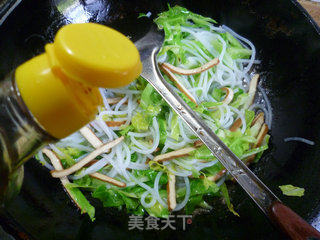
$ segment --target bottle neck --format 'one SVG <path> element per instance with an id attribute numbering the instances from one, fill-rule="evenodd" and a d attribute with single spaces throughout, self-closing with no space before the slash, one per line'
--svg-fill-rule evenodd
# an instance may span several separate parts
<path id="1" fill-rule="evenodd" d="M 4 80 L 0 82 L 0 161 L 0 202 L 7 198 L 6 193 L 19 192 L 8 188 L 8 186 L 21 187 L 11 181 L 17 181 L 21 182 L 22 177 L 16 175 L 21 175 L 21 166 L 31 157 L 35 154 L 35 152 L 48 143 L 56 141 L 56 139 L 48 134 L 35 119 L 27 108 L 22 99 L 16 85 L 13 72 L 7 76 Z"/>

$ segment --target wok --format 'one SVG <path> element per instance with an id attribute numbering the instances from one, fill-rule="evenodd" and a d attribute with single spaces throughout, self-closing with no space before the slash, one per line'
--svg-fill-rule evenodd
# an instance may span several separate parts
<path id="1" fill-rule="evenodd" d="M 320 57 L 320 29 L 296 1 L 280 0 L 271 2 L 267 0 L 219 0 L 211 1 L 207 0 L 187 1 L 169 1 L 171 5 L 179 4 L 197 13 L 215 18 L 220 24 L 225 24 L 252 41 L 258 50 L 258 58 L 263 62 L 256 70 L 262 74 L 262 86 L 266 89 L 273 108 L 273 118 L 270 147 L 259 162 L 250 168 L 291 208 L 320 230 L 320 189 L 318 184 L 320 179 L 320 149 L 319 144 L 320 128 L 318 124 L 320 120 Z M 128 230 L 129 215 L 123 210 L 103 208 L 99 202 L 92 199 L 96 208 L 96 220 L 92 223 L 88 217 L 79 213 L 68 198 L 57 179 L 51 178 L 49 172 L 34 160 L 30 160 L 25 166 L 25 179 L 20 195 L 1 211 L 0 224 L 18 239 L 65 239 L 150 239 L 282 239 L 286 238 L 273 227 L 238 185 L 230 183 L 231 198 L 240 218 L 230 214 L 220 200 L 211 200 L 213 211 L 195 215 L 184 231 L 179 221 L 176 230 L 167 229 L 159 231 L 143 230 Z M 56 31 L 63 25 L 74 22 L 97 22 L 116 28 L 136 41 L 148 31 L 152 21 L 145 18 L 137 19 L 138 14 L 150 11 L 153 18 L 157 13 L 167 9 L 167 1 L 127 0 L 111 0 L 107 1 L 81 0 L 67 1 L 51 0 L 24 0 L 12 12 L 0 27 L 0 74 L 1 78 L 24 61 L 44 51 L 44 44 L 53 40 Z M 282 196 L 278 185 L 292 184 L 306 189 L 304 197 L 298 198 Z M 299 136 L 316 141 L 314 146 L 296 142 L 285 143 L 283 139 L 292 136 Z"/>

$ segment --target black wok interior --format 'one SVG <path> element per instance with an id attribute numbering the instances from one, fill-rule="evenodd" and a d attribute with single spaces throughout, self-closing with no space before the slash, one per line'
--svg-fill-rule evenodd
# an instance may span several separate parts
<path id="1" fill-rule="evenodd" d="M 252 166 L 253 171 L 281 198 L 283 202 L 293 209 L 310 223 L 316 224 L 320 208 L 320 153 L 319 139 L 320 133 L 320 42 L 319 29 L 296 1 L 284 0 L 273 1 L 263 0 L 202 0 L 186 1 L 170 1 L 171 5 L 179 4 L 197 13 L 212 17 L 221 24 L 225 24 L 252 41 L 255 45 L 262 63 L 257 70 L 262 76 L 262 86 L 266 89 L 273 108 L 273 118 L 270 149 L 266 152 L 260 162 Z M 39 165 L 34 159 L 25 164 L 25 179 L 20 195 L 1 211 L 0 223 L 19 240 L 27 235 L 31 239 L 47 240 L 96 239 L 239 239 L 285 239 L 282 235 L 273 227 L 237 184 L 229 183 L 232 201 L 241 218 L 233 216 L 219 200 L 213 201 L 213 211 L 194 216 L 192 224 L 187 226 L 186 231 L 168 229 L 160 231 L 128 231 L 128 216 L 124 210 L 104 209 L 99 202 L 92 199 L 96 208 L 96 220 L 92 223 L 88 217 L 79 213 L 69 200 L 58 180 L 50 178 L 48 171 Z M 137 19 L 138 14 L 150 11 L 153 17 L 159 12 L 166 10 L 167 1 L 127 0 L 94 1 L 90 0 L 69 1 L 47 0 L 23 0 L 20 4 L 0 27 L 0 77 L 2 78 L 21 63 L 44 51 L 44 44 L 53 40 L 55 33 L 61 26 L 71 22 L 82 21 L 97 22 L 111 26 L 130 36 L 135 40 L 142 36 L 148 31 L 151 21 L 145 18 Z M 301 198 L 283 196 L 277 186 L 289 184 L 306 188 L 305 196 Z M 283 139 L 292 136 L 299 136 L 315 141 L 315 146 L 294 142 L 285 143 Z"/>

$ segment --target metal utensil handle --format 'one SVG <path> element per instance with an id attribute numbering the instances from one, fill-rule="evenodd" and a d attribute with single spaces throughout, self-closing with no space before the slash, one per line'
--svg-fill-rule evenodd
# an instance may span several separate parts
<path id="1" fill-rule="evenodd" d="M 267 215 L 271 204 L 275 201 L 280 201 L 263 183 L 219 138 L 201 119 L 180 97 L 173 89 L 169 83 L 163 78 L 159 70 L 156 60 L 156 56 L 158 49 L 154 47 L 150 61 L 144 61 L 144 69 L 142 75 L 159 93 L 173 109 L 187 124 L 211 151 L 215 157 L 219 160 L 228 171 L 237 181 L 262 210 Z"/>
<path id="2" fill-rule="evenodd" d="M 296 213 L 288 207 L 283 204 L 279 202 L 274 202 L 270 208 L 268 216 L 270 220 L 284 232 L 288 236 L 292 239 L 297 240 L 303 240 L 320 239 L 320 232 L 319 232 L 304 220 Z"/>

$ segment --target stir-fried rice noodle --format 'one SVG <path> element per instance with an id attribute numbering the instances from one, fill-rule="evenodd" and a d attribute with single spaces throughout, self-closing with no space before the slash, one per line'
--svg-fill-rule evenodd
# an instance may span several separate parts
<path id="1" fill-rule="evenodd" d="M 137 176 L 133 171 L 143 171 L 151 168 L 146 162 L 153 159 L 156 155 L 190 146 L 196 139 L 193 133 L 183 121 L 177 117 L 173 110 L 168 108 L 165 119 L 167 137 L 164 142 L 160 144 L 161 139 L 160 124 L 157 116 L 152 117 L 147 129 L 139 131 L 132 127 L 127 131 L 125 141 L 112 148 L 111 152 L 102 154 L 96 162 L 73 175 L 68 178 L 75 180 L 99 171 L 111 177 L 126 183 L 128 187 L 139 186 L 145 190 L 140 197 L 140 204 L 147 209 L 153 207 L 157 202 L 167 209 L 167 199 L 160 194 L 160 190 L 166 188 L 159 179 L 168 171 L 173 174 L 184 183 L 176 186 L 178 192 L 180 187 L 185 189 L 184 196 L 179 198 L 175 211 L 183 209 L 189 200 L 190 194 L 190 184 L 189 177 L 196 171 L 200 172 L 219 163 L 215 159 L 208 161 L 190 155 L 163 162 L 164 170 L 158 172 L 152 186 L 145 183 L 146 179 Z M 241 36 L 226 26 L 216 27 L 211 25 L 209 31 L 202 28 L 183 26 L 180 32 L 188 34 L 182 41 L 187 61 L 181 62 L 176 66 L 185 69 L 190 69 L 194 65 L 202 65 L 211 60 L 213 55 L 221 60 L 218 65 L 197 75 L 184 76 L 176 74 L 185 88 L 190 92 L 199 105 L 203 102 L 218 103 L 217 99 L 212 96 L 213 89 L 219 89 L 226 86 L 232 88 L 236 94 L 243 90 L 247 93 L 253 65 L 261 63 L 255 59 L 256 51 L 254 45 L 247 39 Z M 135 88 L 135 82 L 126 87 L 118 89 L 100 89 L 104 106 L 99 111 L 97 118 L 88 126 L 104 144 L 121 136 L 120 131 L 131 125 L 134 116 L 145 111 L 140 105 L 142 91 Z M 242 124 L 239 129 L 243 135 L 247 130 L 245 109 L 229 104 L 222 104 L 206 110 L 212 114 L 216 114 L 216 120 L 206 114 L 199 113 L 210 127 L 215 130 L 222 129 L 229 129 L 237 118 L 241 118 Z M 74 161 L 79 161 L 95 149 L 81 134 L 76 133 L 49 147 L 61 158 L 66 157 L 63 149 L 74 148 L 82 151 L 84 155 Z M 226 40 L 219 34 L 229 32 L 246 49 L 251 50 L 250 59 L 233 59 L 228 56 L 228 46 Z M 270 129 L 272 122 L 272 111 L 270 103 L 264 90 L 258 85 L 260 100 L 252 105 L 248 110 L 263 111 L 265 115 L 265 121 Z M 37 155 L 41 163 L 50 170 L 54 168 L 41 152 Z M 109 127 L 105 121 L 125 121 L 124 126 Z M 159 62 L 167 62 L 172 64 L 167 53 L 158 57 Z M 108 104 L 108 98 L 122 98 L 115 104 Z M 211 41 L 217 41 L 221 49 L 216 49 Z M 215 183 L 219 186 L 227 179 L 224 177 Z M 174 136 L 177 127 L 179 134 Z M 136 160 L 132 162 L 133 156 L 137 156 Z M 204 51 L 201 45 L 205 47 L 206 51 Z M 110 188 L 110 184 L 105 184 Z M 181 93 L 176 87 L 177 92 Z"/>

